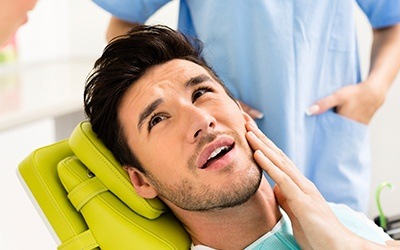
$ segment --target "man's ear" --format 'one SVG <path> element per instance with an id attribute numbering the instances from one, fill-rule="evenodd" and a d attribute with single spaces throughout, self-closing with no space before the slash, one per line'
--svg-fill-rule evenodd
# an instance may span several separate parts
<path id="1" fill-rule="evenodd" d="M 156 190 L 148 179 L 148 177 L 142 172 L 137 169 L 137 168 L 129 166 L 124 166 L 124 169 L 127 171 L 130 178 L 131 182 L 135 189 L 138 195 L 144 198 L 149 199 L 155 198 L 158 194 L 157 190 Z"/>

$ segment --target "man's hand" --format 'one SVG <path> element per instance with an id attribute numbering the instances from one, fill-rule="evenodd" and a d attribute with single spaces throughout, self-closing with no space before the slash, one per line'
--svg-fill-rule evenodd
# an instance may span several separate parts
<path id="1" fill-rule="evenodd" d="M 334 108 L 337 113 L 350 119 L 364 124 L 368 124 L 377 110 L 381 107 L 385 99 L 386 91 L 383 91 L 378 88 L 374 88 L 375 84 L 371 84 L 366 81 L 359 84 L 345 86 L 341 88 L 310 106 L 306 112 L 307 115 L 317 115 L 327 111 L 328 110 Z"/>
<path id="2" fill-rule="evenodd" d="M 292 223 L 294 235 L 299 245 L 304 249 L 386 249 L 386 247 L 361 238 L 343 226 L 332 211 L 327 203 L 313 183 L 303 176 L 291 160 L 250 121 L 245 125 L 248 131 L 246 137 L 249 143 L 255 152 L 254 158 L 261 168 L 275 181 L 276 185 L 274 191 L 279 204 L 287 213 Z"/>

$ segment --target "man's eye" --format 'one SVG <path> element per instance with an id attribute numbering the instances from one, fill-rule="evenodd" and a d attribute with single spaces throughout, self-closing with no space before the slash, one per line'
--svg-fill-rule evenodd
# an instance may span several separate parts
<path id="1" fill-rule="evenodd" d="M 193 102 L 197 100 L 199 98 L 204 94 L 208 92 L 212 92 L 212 89 L 207 87 L 202 87 L 200 88 L 195 91 L 194 92 L 192 96 L 192 100 Z"/>
<path id="2" fill-rule="evenodd" d="M 158 114 L 154 114 L 151 118 L 149 122 L 148 128 L 150 132 L 151 127 L 152 128 L 160 122 L 166 119 L 167 117 L 164 115 L 160 114 L 156 113 Z"/>

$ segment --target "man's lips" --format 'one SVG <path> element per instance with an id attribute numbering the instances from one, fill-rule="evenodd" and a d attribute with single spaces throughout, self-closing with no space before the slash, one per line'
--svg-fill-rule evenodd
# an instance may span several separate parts
<path id="1" fill-rule="evenodd" d="M 234 139 L 230 137 L 224 136 L 217 139 L 205 147 L 198 158 L 197 163 L 197 167 L 201 169 L 205 169 L 206 168 L 213 162 L 217 160 L 222 157 L 234 147 Z"/>

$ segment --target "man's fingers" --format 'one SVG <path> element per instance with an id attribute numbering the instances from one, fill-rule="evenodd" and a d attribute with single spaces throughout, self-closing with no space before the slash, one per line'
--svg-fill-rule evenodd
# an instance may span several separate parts
<path id="1" fill-rule="evenodd" d="M 302 192 L 299 186 L 283 171 L 278 167 L 267 157 L 264 154 L 261 150 L 257 150 L 254 154 L 254 157 L 256 161 L 262 168 L 274 181 L 279 187 L 286 199 L 292 199 L 298 197 Z"/>
<path id="2" fill-rule="evenodd" d="M 278 167 L 292 178 L 296 180 L 302 176 L 300 172 L 290 159 L 265 136 L 258 129 L 256 130 L 249 131 L 246 135 L 247 140 L 254 151 L 261 150 L 266 157 L 271 161 Z"/>
<path id="3" fill-rule="evenodd" d="M 282 189 L 282 190 L 287 197 L 293 197 L 291 195 L 294 187 L 303 193 L 307 193 L 312 192 L 315 188 L 310 183 L 310 182 L 291 161 L 283 152 L 274 145 L 273 146 L 277 148 L 274 150 L 265 144 L 271 145 L 272 142 L 267 138 L 258 130 L 254 131 L 260 135 L 258 136 L 252 131 L 246 132 L 246 137 L 251 147 L 255 152 L 254 157 L 259 165 Z M 285 183 L 290 181 L 292 184 L 290 185 Z M 258 137 L 262 137 L 261 139 Z"/>
<path id="4" fill-rule="evenodd" d="M 266 136 L 264 134 L 260 129 L 255 126 L 253 122 L 249 122 L 247 123 L 246 124 L 246 128 L 248 131 L 252 131 L 265 145 L 269 147 L 275 151 L 280 151 L 280 149 L 276 147 L 276 145 Z"/>
<path id="5" fill-rule="evenodd" d="M 400 249 L 400 241 L 398 240 L 389 240 L 385 242 L 387 243 L 386 244 L 389 246 L 394 247 L 399 247 Z"/>
<path id="6" fill-rule="evenodd" d="M 254 133 L 253 131 L 249 131 L 246 135 L 248 141 L 253 150 L 259 150 L 271 161 L 277 166 L 281 168 L 286 168 L 291 163 L 287 162 L 286 163 L 286 158 L 282 157 L 280 154 L 280 150 L 275 150 L 269 146 L 267 145 L 266 140 L 270 141 L 269 140 L 269 139 L 264 136 L 266 138 L 261 138 Z"/>
<path id="7" fill-rule="evenodd" d="M 253 132 L 260 141 L 268 147 L 280 157 L 279 159 L 283 159 L 288 165 L 293 166 L 291 167 L 297 171 L 298 171 L 297 167 L 294 164 L 286 155 L 283 151 L 276 146 L 267 136 L 265 136 L 263 132 L 259 129 L 251 122 L 250 122 L 246 124 L 246 126 L 247 130 Z M 254 150 L 259 149 L 263 149 L 261 148 L 255 148 L 253 147 Z"/>

